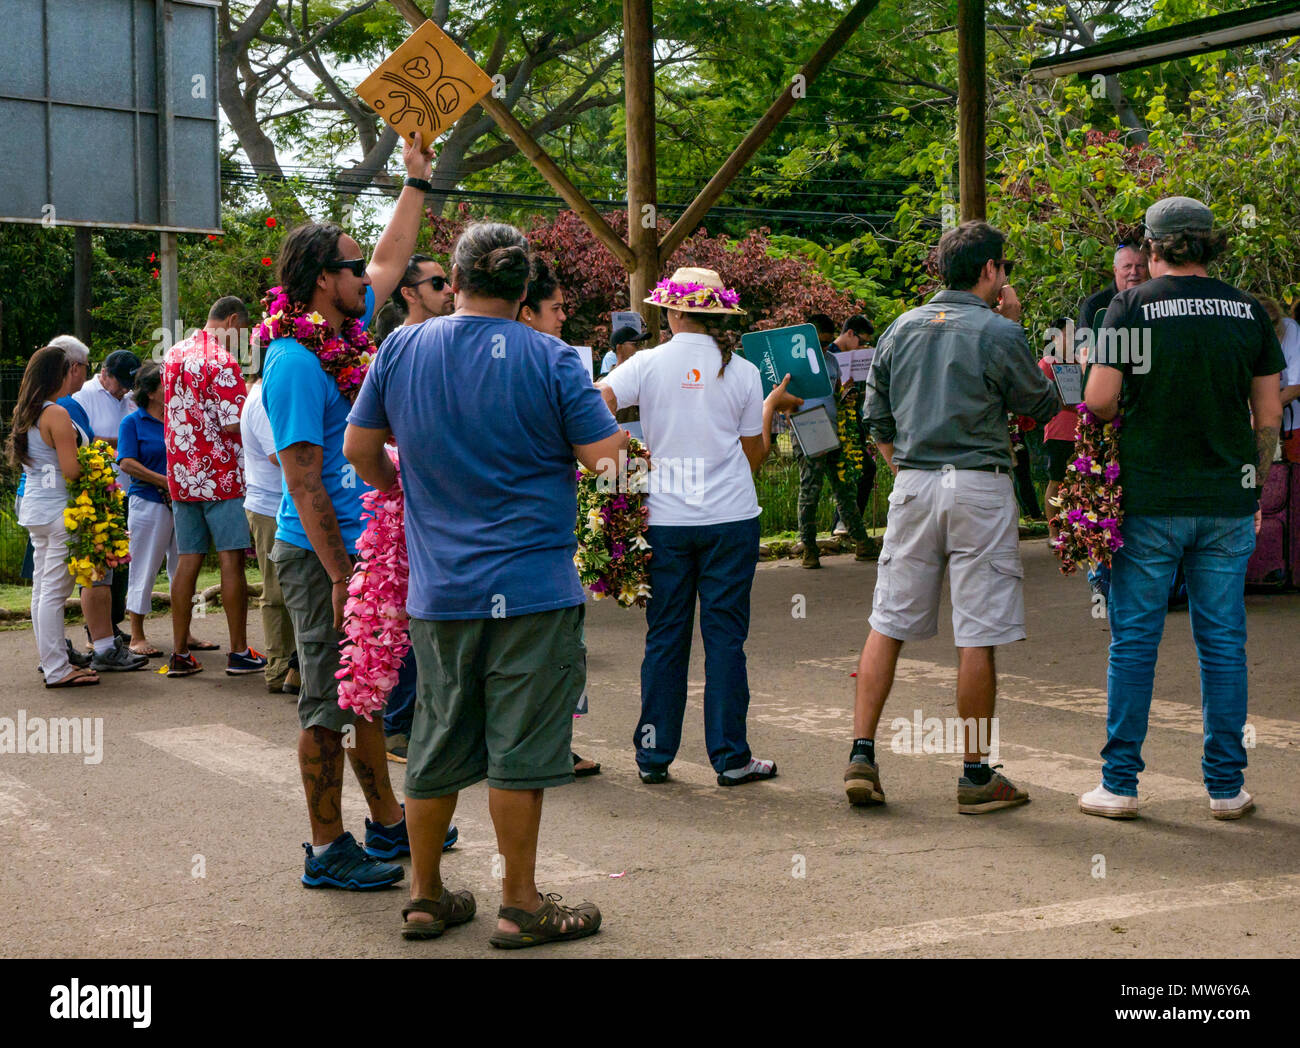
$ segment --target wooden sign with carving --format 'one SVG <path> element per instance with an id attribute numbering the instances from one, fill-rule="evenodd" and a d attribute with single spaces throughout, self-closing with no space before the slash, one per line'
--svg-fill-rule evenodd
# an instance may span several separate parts
<path id="1" fill-rule="evenodd" d="M 404 139 L 413 140 L 416 132 L 421 132 L 426 148 L 493 88 L 493 82 L 433 21 L 427 21 L 357 87 L 357 94 L 395 128 Z"/>

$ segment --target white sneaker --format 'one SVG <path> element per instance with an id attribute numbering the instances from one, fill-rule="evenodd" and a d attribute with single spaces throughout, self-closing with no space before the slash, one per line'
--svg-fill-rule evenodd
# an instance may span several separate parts
<path id="1" fill-rule="evenodd" d="M 1252 796 L 1242 788 L 1237 797 L 1219 799 L 1211 798 L 1210 804 L 1212 817 L 1218 820 L 1231 820 L 1238 819 L 1254 810 L 1255 806 Z"/>
<path id="2" fill-rule="evenodd" d="M 1111 792 L 1103 785 L 1099 785 L 1097 788 L 1081 796 L 1079 802 L 1080 810 L 1088 814 L 1117 819 L 1127 819 L 1136 818 L 1138 814 L 1138 798 L 1119 795 Z"/>
<path id="3" fill-rule="evenodd" d="M 833 536 L 842 536 L 847 535 L 849 531 L 846 525 L 841 522 L 833 531 Z"/>

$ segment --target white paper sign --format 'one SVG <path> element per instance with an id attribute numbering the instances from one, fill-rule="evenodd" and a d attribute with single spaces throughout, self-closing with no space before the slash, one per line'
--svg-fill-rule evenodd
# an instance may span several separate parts
<path id="1" fill-rule="evenodd" d="M 594 370 L 596 363 L 595 354 L 592 347 L 588 346 L 572 346 L 588 367 Z"/>
<path id="2" fill-rule="evenodd" d="M 874 356 L 874 348 L 866 348 L 852 351 L 834 353 L 840 368 L 842 382 L 859 382 L 866 381 L 872 360 Z"/>

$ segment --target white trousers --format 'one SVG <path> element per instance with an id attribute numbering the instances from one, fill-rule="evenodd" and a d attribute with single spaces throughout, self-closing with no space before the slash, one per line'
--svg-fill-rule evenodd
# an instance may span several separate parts
<path id="1" fill-rule="evenodd" d="M 178 553 L 172 513 L 170 506 L 131 495 L 129 499 L 129 544 L 131 561 L 126 602 L 127 612 L 147 616 L 153 608 L 151 595 L 154 582 L 165 558 L 169 581 L 175 572 Z"/>
<path id="2" fill-rule="evenodd" d="M 34 557 L 31 614 L 40 664 L 44 672 L 46 683 L 53 684 L 65 679 L 73 670 L 68 658 L 65 640 L 64 623 L 65 605 L 72 592 L 75 581 L 67 566 L 68 534 L 61 516 L 52 523 L 27 527 L 34 549 Z"/>

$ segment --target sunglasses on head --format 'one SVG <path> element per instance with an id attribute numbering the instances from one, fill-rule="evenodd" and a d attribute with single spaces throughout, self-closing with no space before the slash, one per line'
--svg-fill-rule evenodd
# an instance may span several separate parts
<path id="1" fill-rule="evenodd" d="M 407 287 L 415 288 L 425 283 L 431 283 L 433 290 L 438 291 L 443 290 L 448 285 L 449 281 L 447 277 L 439 275 L 434 275 L 415 282 Z"/>
<path id="2" fill-rule="evenodd" d="M 366 262 L 364 258 L 342 260 L 333 260 L 325 263 L 324 269 L 328 271 L 336 271 L 349 270 L 358 278 L 365 276 Z"/>

